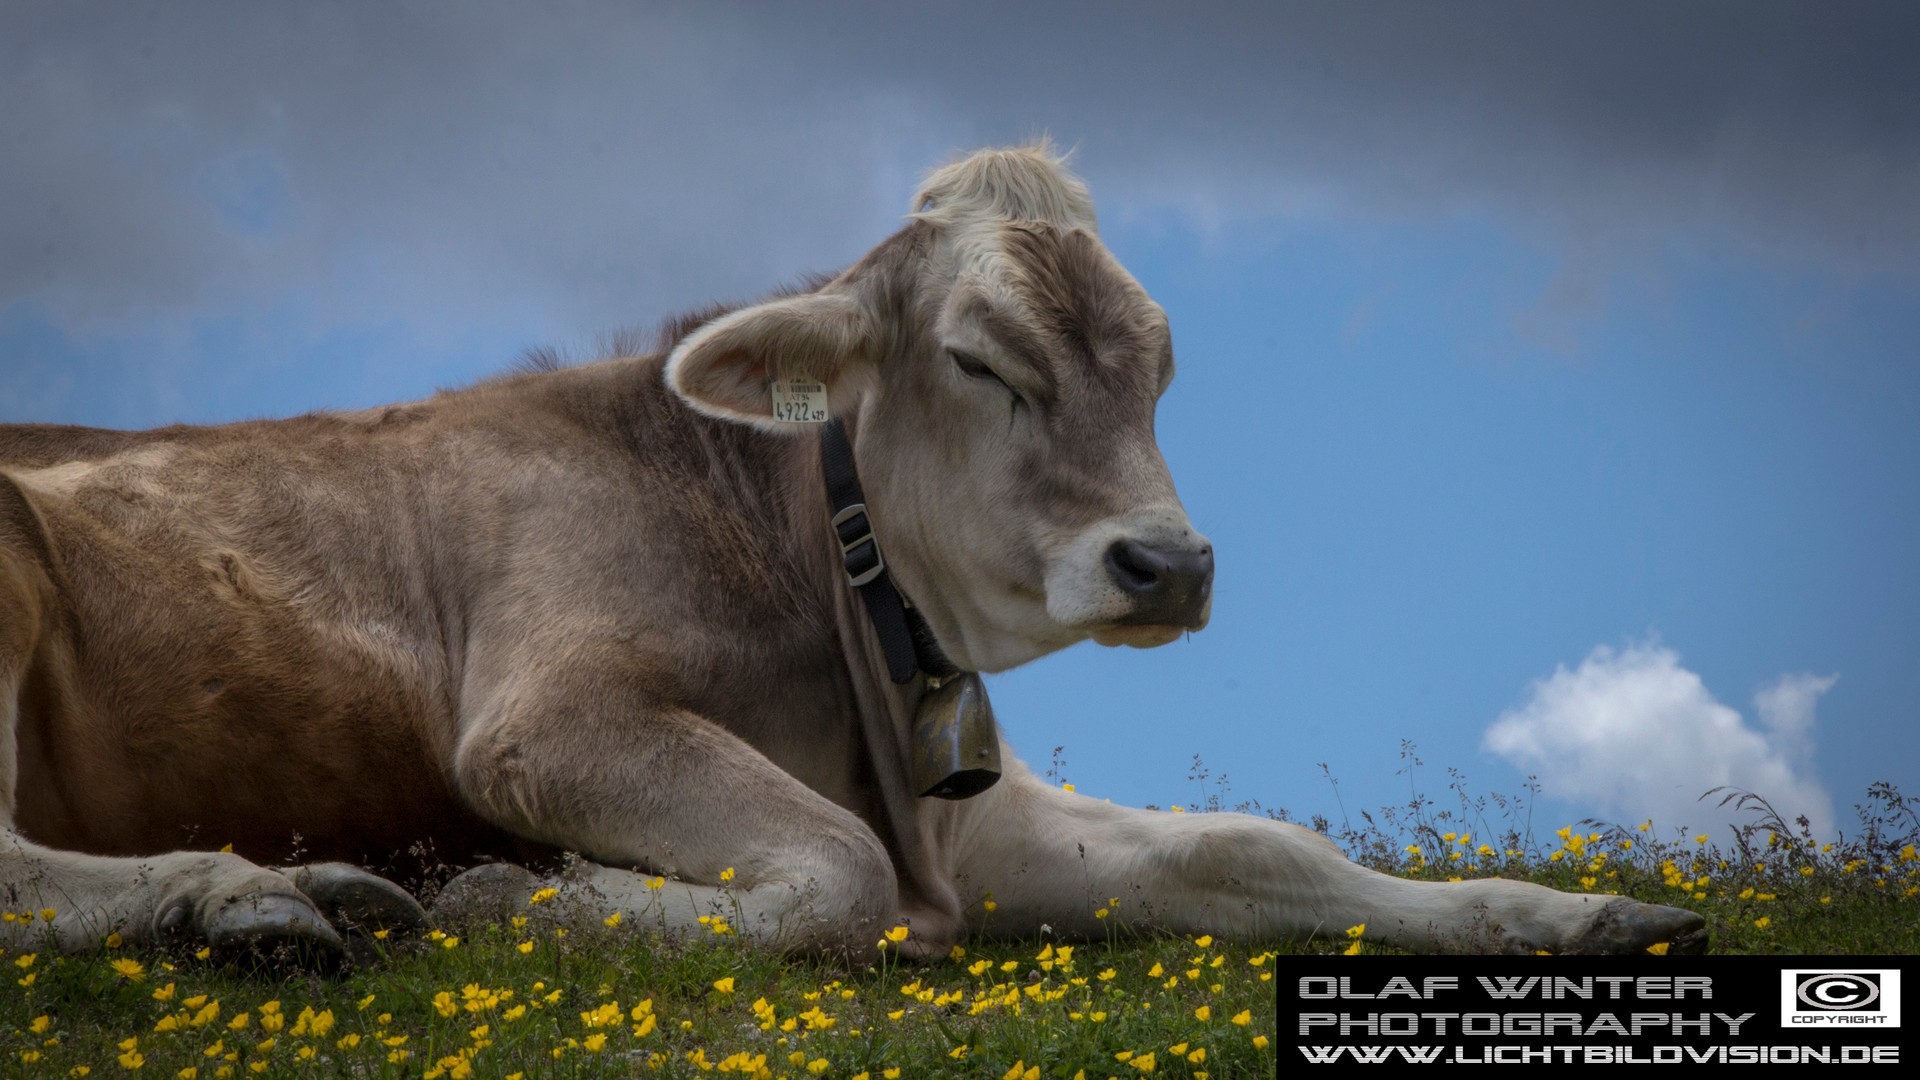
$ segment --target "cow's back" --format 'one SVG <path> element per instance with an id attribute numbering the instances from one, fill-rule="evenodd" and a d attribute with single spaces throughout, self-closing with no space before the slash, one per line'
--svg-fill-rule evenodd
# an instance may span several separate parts
<path id="1" fill-rule="evenodd" d="M 438 765 L 452 700 L 441 615 L 431 578 L 433 540 L 418 468 L 419 443 L 406 430 L 432 418 L 433 404 L 355 414 L 128 433 L 55 426 L 0 427 L 0 467 L 17 535 L 36 526 L 40 543 L 26 552 L 47 574 L 53 598 L 21 695 L 16 825 L 44 844 L 103 853 L 138 854 L 225 841 L 265 859 L 287 857 L 298 834 L 308 853 L 377 860 L 433 834 L 456 846 L 489 846 L 491 833 L 458 806 Z"/>

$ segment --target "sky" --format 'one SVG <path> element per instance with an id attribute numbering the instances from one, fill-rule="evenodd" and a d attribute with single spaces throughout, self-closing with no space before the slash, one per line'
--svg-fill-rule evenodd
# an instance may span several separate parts
<path id="1" fill-rule="evenodd" d="M 989 681 L 1002 725 L 1025 759 L 1085 792 L 1140 806 L 1243 801 L 1356 826 L 1412 801 L 1523 795 L 1517 819 L 1490 805 L 1483 820 L 1549 831 L 1587 817 L 1693 831 L 1741 820 L 1710 789 L 1753 791 L 1823 833 L 1852 831 L 1870 783 L 1920 787 L 1920 64 L 1920 9 L 1899 3 L 1555 3 L 806 5 L 3 3 L 0 22 L 0 419 L 140 428 L 409 401 L 503 371 L 536 345 L 586 359 L 614 332 L 850 263 L 898 228 L 918 178 L 962 151 L 1051 135 L 1093 190 L 1105 243 L 1169 312 L 1181 373 L 1159 408 L 1158 436 L 1192 518 L 1217 545 L 1216 602 L 1208 629 L 1153 652 L 1080 646 Z"/>

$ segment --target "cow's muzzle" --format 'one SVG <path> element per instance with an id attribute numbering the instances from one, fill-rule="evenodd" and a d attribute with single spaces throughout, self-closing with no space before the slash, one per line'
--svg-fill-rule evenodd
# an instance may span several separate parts
<path id="1" fill-rule="evenodd" d="M 1129 599 L 1132 607 L 1117 621 L 1120 625 L 1196 629 L 1204 625 L 1209 611 L 1214 563 L 1211 545 L 1202 540 L 1190 545 L 1152 544 L 1124 536 L 1108 546 L 1104 559 L 1108 577 Z"/>

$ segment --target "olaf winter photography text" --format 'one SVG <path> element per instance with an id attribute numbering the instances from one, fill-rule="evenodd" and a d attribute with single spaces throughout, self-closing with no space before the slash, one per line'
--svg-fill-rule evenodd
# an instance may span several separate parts
<path id="1" fill-rule="evenodd" d="M 1920 85 L 1920 9 L 1892 0 L 1790 0 L 959 4 L 140 0 L 0 0 L 0 972 L 0 1065 L 22 1076 L 310 1077 L 1242 1078 L 1313 1064 L 1896 1064 L 1910 1060 L 1903 995 L 1920 943 Z"/>

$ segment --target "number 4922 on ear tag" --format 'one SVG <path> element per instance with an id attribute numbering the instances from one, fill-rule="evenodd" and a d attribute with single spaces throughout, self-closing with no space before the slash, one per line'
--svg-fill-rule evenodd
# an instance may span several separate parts
<path id="1" fill-rule="evenodd" d="M 826 390 L 823 382 L 804 379 L 785 379 L 771 383 L 773 418 L 782 421 L 806 423 L 823 423 L 829 419 Z"/>

